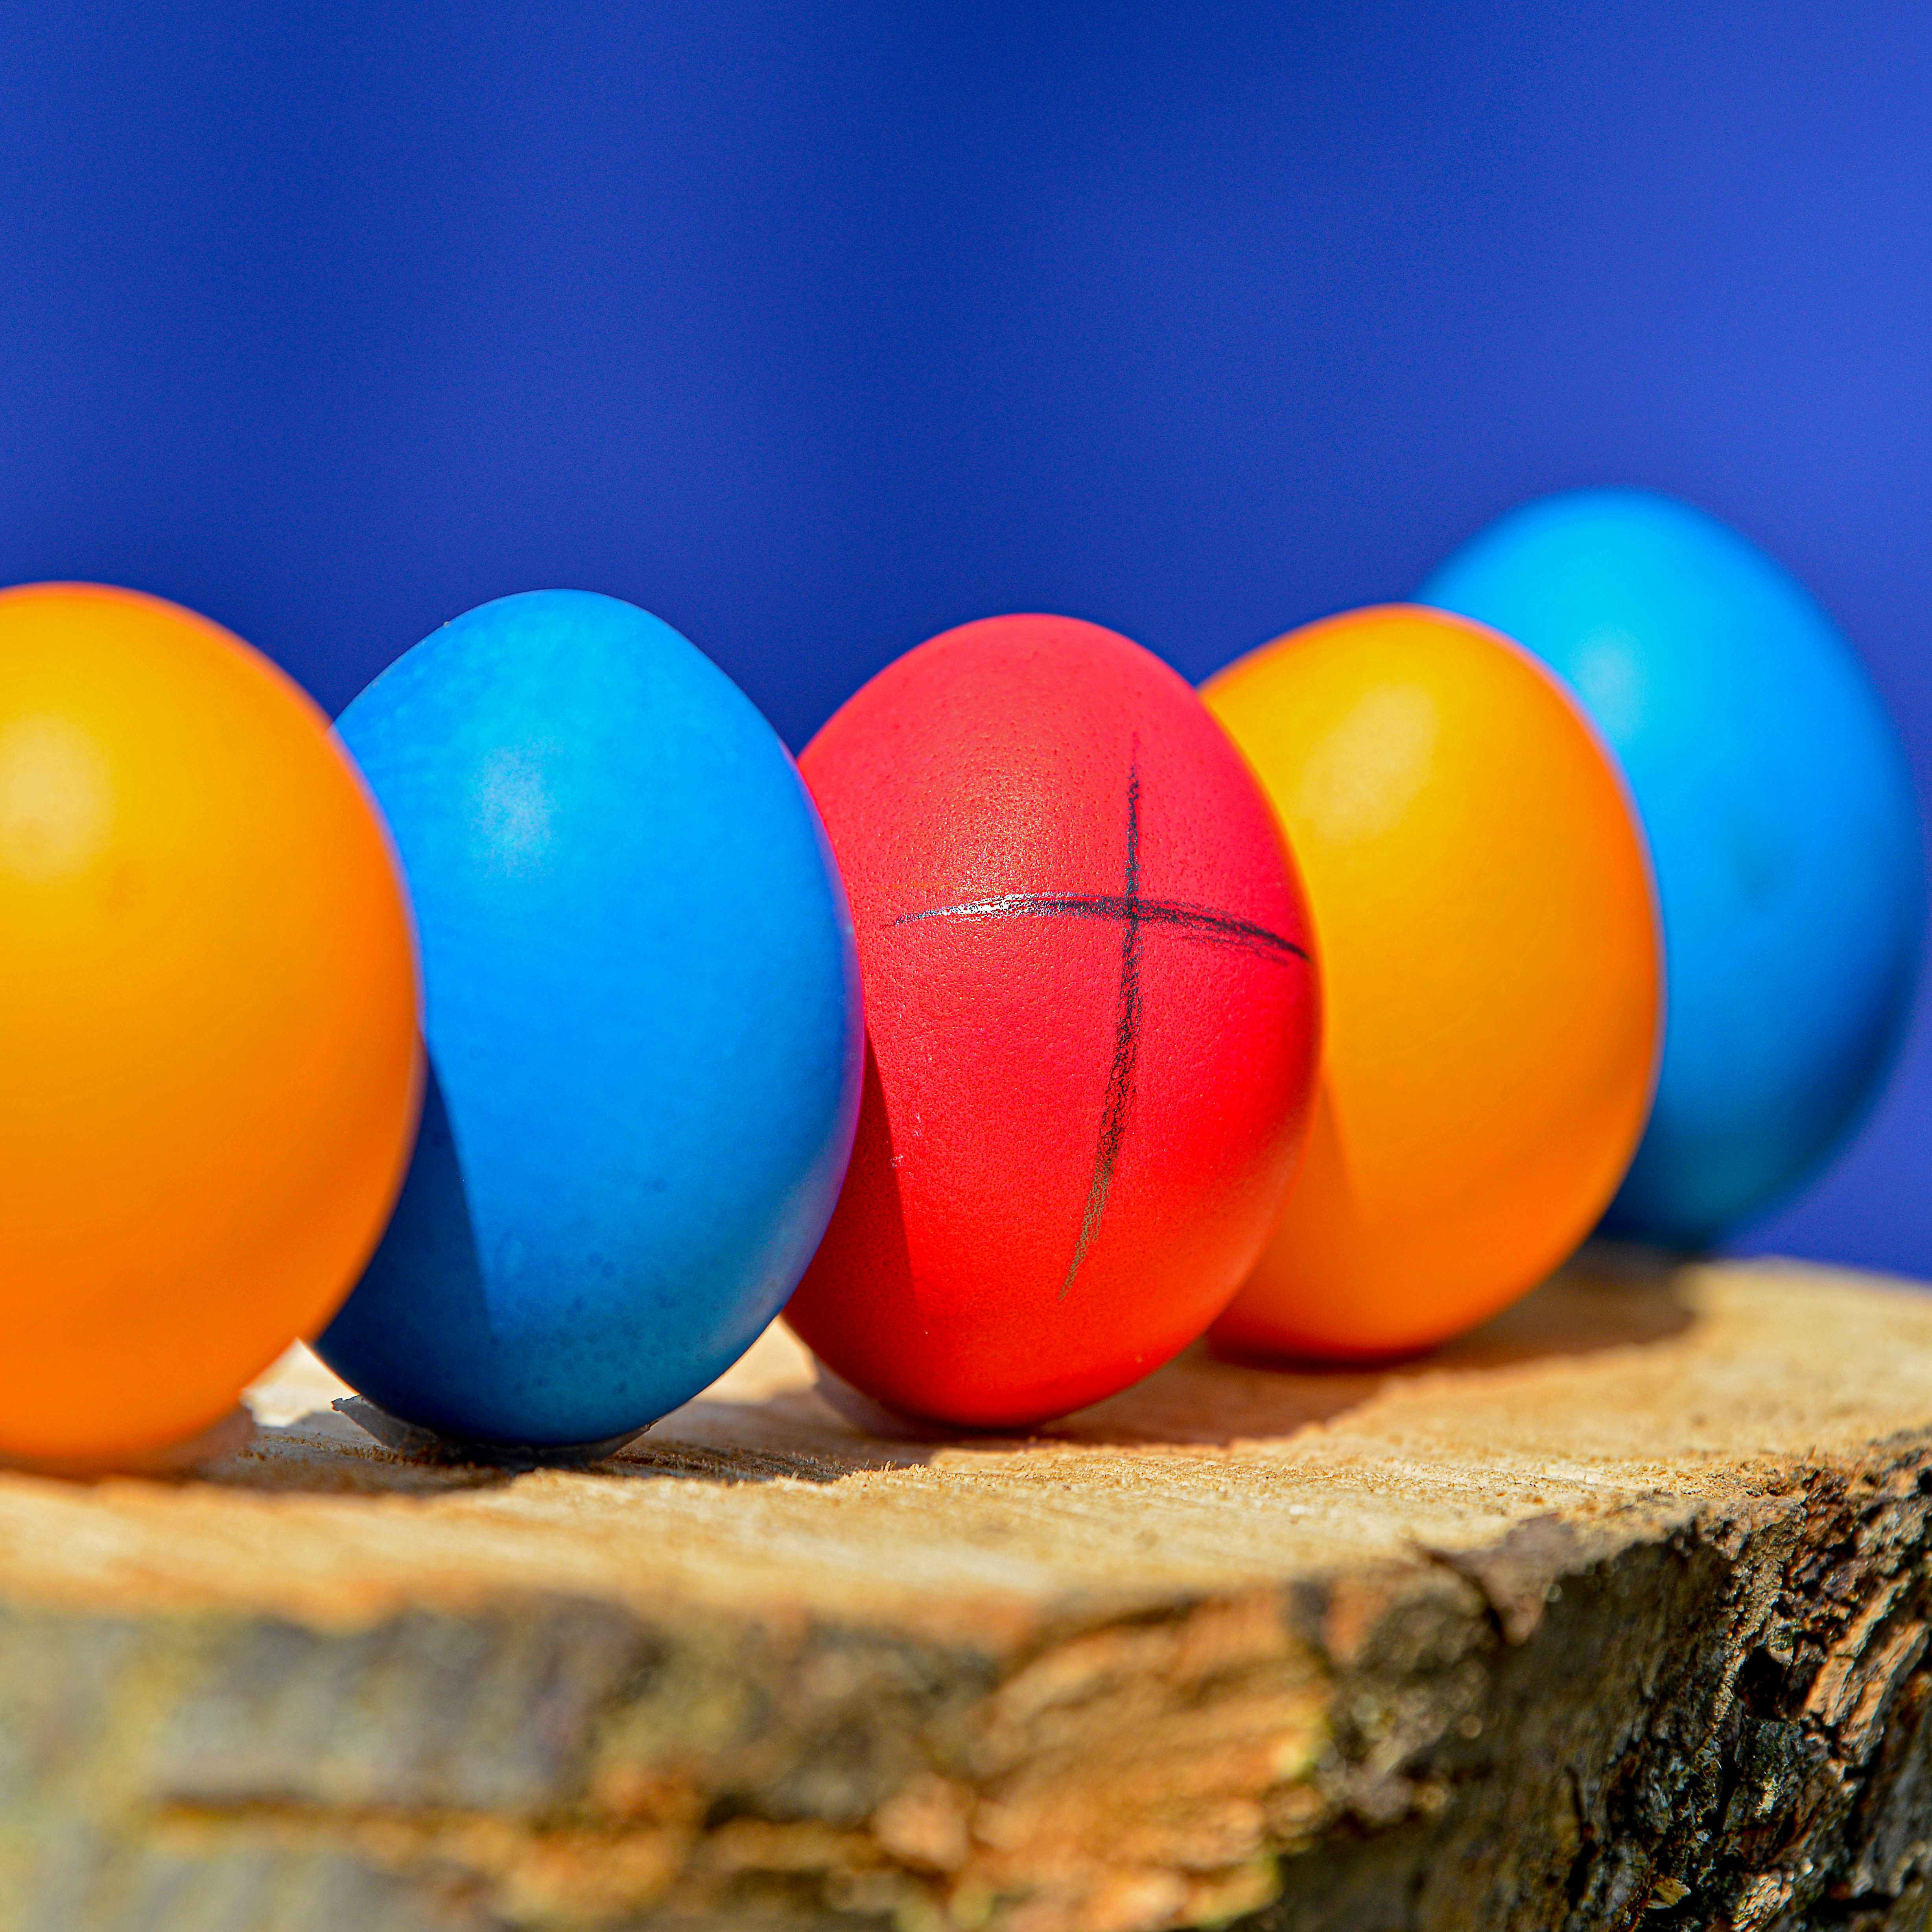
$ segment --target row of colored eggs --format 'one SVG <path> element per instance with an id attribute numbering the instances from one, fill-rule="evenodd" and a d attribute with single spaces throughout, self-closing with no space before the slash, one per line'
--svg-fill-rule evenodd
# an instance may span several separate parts
<path id="1" fill-rule="evenodd" d="M 896 1410 L 976 1426 L 1024 1424 L 1112 1393 L 1211 1328 L 1224 1347 L 1274 1357 L 1368 1359 L 1424 1347 L 1492 1312 L 1560 1262 L 1605 1210 L 1612 1229 L 1683 1246 L 1708 1241 L 1814 1172 L 1869 1099 L 1894 1047 L 1916 968 L 1922 890 L 1915 807 L 1897 742 L 1856 662 L 1798 586 L 1730 532 L 1661 499 L 1598 493 L 1532 506 L 1478 539 L 1424 587 L 1426 604 L 1356 612 L 1278 640 L 1194 692 L 1126 639 L 1068 619 L 994 619 L 921 646 L 850 699 L 794 765 L 748 700 L 668 626 L 608 598 L 535 592 L 473 610 L 404 656 L 344 712 L 338 737 L 273 668 L 203 620 L 131 593 L 52 585 L 0 595 L 0 926 L 9 1080 L 0 1093 L 0 1270 L 13 1342 L 0 1360 L 0 1450 L 54 1460 L 127 1455 L 205 1426 L 296 1333 L 379 1405 L 458 1438 L 555 1447 L 620 1438 L 697 1392 L 783 1306 L 833 1378 Z"/>

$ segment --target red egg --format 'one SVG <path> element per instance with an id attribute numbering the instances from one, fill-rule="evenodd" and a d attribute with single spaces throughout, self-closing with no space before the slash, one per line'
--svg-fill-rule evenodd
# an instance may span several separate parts
<path id="1" fill-rule="evenodd" d="M 1016 1426 L 1064 1412 L 1130 1385 L 1203 1333 L 1260 1255 L 1304 1140 L 1317 1055 L 1318 988 L 1304 898 L 1270 808 L 1244 762 L 1185 681 L 1118 634 L 1072 619 L 1018 615 L 970 624 L 928 641 L 873 679 L 825 725 L 800 760 L 843 871 L 856 928 L 868 1044 L 861 1117 L 850 1173 L 825 1240 L 787 1312 L 794 1330 L 836 1375 L 897 1411 L 974 1426 Z"/>

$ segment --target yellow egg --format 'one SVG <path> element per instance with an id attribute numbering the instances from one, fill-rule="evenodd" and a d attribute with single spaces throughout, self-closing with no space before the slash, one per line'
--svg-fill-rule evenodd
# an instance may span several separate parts
<path id="1" fill-rule="evenodd" d="M 1214 1334 L 1238 1352 L 1370 1360 L 1430 1346 L 1493 1314 L 1561 1263 L 1590 1230 L 1615 1192 L 1645 1126 L 1662 1018 L 1659 931 L 1647 851 L 1618 772 L 1589 726 L 1550 676 L 1510 641 L 1472 622 L 1413 606 L 1360 610 L 1295 631 L 1227 667 L 1202 694 L 1253 766 L 1279 814 L 1302 872 L 1323 963 L 1326 1004 L 1322 1070 L 1309 1149 L 1264 1256 Z"/>
<path id="2" fill-rule="evenodd" d="M 382 821 L 324 716 L 275 667 L 214 623 L 160 600 L 98 586 L 48 584 L 0 593 L 0 1456 L 68 1462 L 136 1456 L 194 1435 L 232 1409 L 242 1389 L 296 1337 L 314 1333 L 348 1292 L 388 1216 L 416 1130 L 419 1060 L 416 970 L 409 908 Z"/>

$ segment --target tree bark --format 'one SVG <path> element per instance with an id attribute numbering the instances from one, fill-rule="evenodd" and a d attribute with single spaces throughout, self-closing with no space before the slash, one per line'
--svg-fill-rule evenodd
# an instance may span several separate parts
<path id="1" fill-rule="evenodd" d="M 256 1439 L 185 1479 L 0 1478 L 0 1927 L 5 1932 L 711 1932 L 870 1928 L 899 1932 L 1141 1932 L 1230 1922 L 1259 1932 L 1493 1932 L 1924 1928 L 1932 1861 L 1932 1298 L 1867 1277 L 1774 1263 L 1671 1267 L 1611 1250 L 1590 1256 L 1484 1330 L 1429 1359 L 1373 1372 L 1281 1373 L 1189 1355 L 1136 1390 L 1026 1440 L 868 1435 L 825 1401 L 797 1346 L 776 1330 L 719 1385 L 612 1459 L 586 1468 L 502 1467 L 387 1448 L 356 1420 L 407 1442 L 297 1356 L 255 1391 Z"/>

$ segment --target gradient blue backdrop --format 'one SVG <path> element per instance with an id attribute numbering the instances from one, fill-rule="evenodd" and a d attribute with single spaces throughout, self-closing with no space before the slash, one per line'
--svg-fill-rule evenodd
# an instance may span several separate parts
<path id="1" fill-rule="evenodd" d="M 714 655 L 798 746 L 853 686 L 925 634 L 1001 609 L 1063 610 L 1118 626 L 1196 676 L 1284 628 L 1337 607 L 1406 593 L 1448 548 L 1525 496 L 1583 482 L 1636 482 L 1689 496 L 1767 545 L 1814 587 L 1865 652 L 1932 796 L 1932 16 L 1920 6 L 1432 5 L 839 4 L 338 4 L 40 0 L 0 11 L 0 580 L 71 575 L 133 584 L 205 609 L 272 652 L 332 709 L 437 622 L 485 598 L 536 586 L 592 587 L 645 604 Z M 1834 1177 L 1749 1243 L 1932 1272 L 1932 1028 L 1921 1016 L 1901 1080 Z"/>

